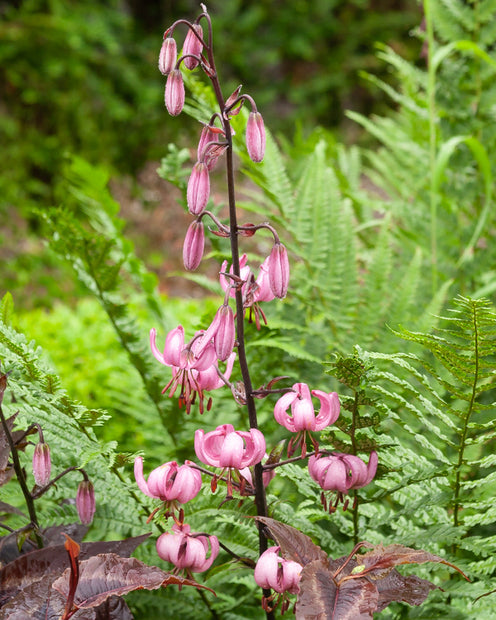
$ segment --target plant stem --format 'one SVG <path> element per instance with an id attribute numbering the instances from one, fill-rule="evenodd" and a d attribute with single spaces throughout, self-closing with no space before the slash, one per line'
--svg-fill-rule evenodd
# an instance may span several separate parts
<path id="1" fill-rule="evenodd" d="M 230 230 L 230 242 L 233 272 L 235 276 L 240 277 L 238 230 L 236 207 L 232 134 L 230 123 L 228 119 L 224 117 L 225 103 L 217 74 L 213 52 L 211 23 L 210 18 L 206 15 L 209 28 L 208 46 L 206 49 L 211 73 L 210 77 L 223 120 L 223 127 L 228 147 L 226 153 L 226 168 Z M 258 429 L 257 415 L 251 379 L 246 356 L 244 328 L 244 315 L 243 300 L 241 290 L 237 287 L 235 296 L 236 306 L 236 331 L 238 347 L 238 356 L 246 397 L 250 429 Z M 258 516 L 268 516 L 265 489 L 263 482 L 263 466 L 258 462 L 254 467 L 255 502 Z M 263 526 L 259 524 L 259 553 L 261 554 L 268 548 L 267 539 L 263 533 Z M 274 618 L 274 613 L 267 611 L 266 615 L 269 620 Z M 264 589 L 264 596 L 269 597 L 271 594 L 270 590 Z"/>

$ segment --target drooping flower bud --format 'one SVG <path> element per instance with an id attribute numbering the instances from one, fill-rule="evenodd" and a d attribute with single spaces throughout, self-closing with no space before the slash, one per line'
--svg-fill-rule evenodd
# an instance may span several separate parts
<path id="1" fill-rule="evenodd" d="M 173 70 L 176 63 L 177 57 L 177 47 L 175 39 L 171 37 L 166 37 L 163 41 L 159 57 L 159 61 L 158 65 L 160 70 L 162 74 L 167 75 Z"/>
<path id="2" fill-rule="evenodd" d="M 284 298 L 287 293 L 289 282 L 289 262 L 286 247 L 280 243 L 275 243 L 270 254 L 267 265 L 270 289 L 275 296 L 279 298 Z"/>
<path id="3" fill-rule="evenodd" d="M 185 268 L 190 271 L 196 270 L 201 262 L 203 256 L 205 239 L 204 234 L 204 226 L 202 220 L 195 220 L 190 225 L 187 231 L 183 247 L 183 260 Z"/>
<path id="4" fill-rule="evenodd" d="M 203 46 L 199 38 L 195 35 L 195 31 L 201 39 L 203 35 L 201 24 L 193 24 L 191 29 L 189 29 L 184 42 L 183 49 L 183 55 L 187 55 L 191 54 L 198 57 L 201 56 Z M 188 57 L 183 61 L 186 67 L 191 70 L 198 66 L 199 62 L 196 58 Z"/>
<path id="5" fill-rule="evenodd" d="M 262 116 L 259 112 L 250 112 L 246 129 L 246 144 L 248 153 L 253 162 L 258 162 L 262 162 L 265 152 L 266 138 L 264 124 Z"/>
<path id="6" fill-rule="evenodd" d="M 50 450 L 47 443 L 40 441 L 35 447 L 32 463 L 35 482 L 37 486 L 42 487 L 46 486 L 50 480 L 51 466 Z"/>
<path id="7" fill-rule="evenodd" d="M 196 162 L 191 173 L 187 188 L 187 201 L 190 214 L 198 215 L 202 212 L 207 204 L 210 192 L 210 182 L 208 169 L 205 163 L 201 162 Z"/>
<path id="8" fill-rule="evenodd" d="M 165 89 L 165 104 L 168 111 L 172 116 L 176 116 L 180 114 L 184 105 L 185 97 L 185 93 L 184 84 L 181 71 L 179 70 L 173 69 L 168 76 Z"/>
<path id="9" fill-rule="evenodd" d="M 227 305 L 222 305 L 217 312 L 218 318 L 218 325 L 217 330 L 214 336 L 214 344 L 217 357 L 219 360 L 223 361 L 227 360 L 232 353 L 235 341 L 235 331 L 234 316 L 232 308 Z"/>
<path id="10" fill-rule="evenodd" d="M 92 523 L 94 514 L 96 509 L 94 487 L 90 480 L 83 480 L 78 486 L 76 498 L 76 506 L 80 520 L 83 525 L 88 525 Z"/>

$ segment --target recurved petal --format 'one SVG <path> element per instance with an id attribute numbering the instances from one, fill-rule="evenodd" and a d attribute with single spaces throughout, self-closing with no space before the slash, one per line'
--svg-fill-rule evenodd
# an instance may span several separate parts
<path id="1" fill-rule="evenodd" d="M 315 430 L 320 431 L 335 422 L 339 416 L 340 410 L 340 403 L 338 395 L 336 392 L 326 393 L 319 390 L 312 390 L 312 394 L 320 400 L 321 404 L 321 409 L 315 419 Z"/>
<path id="2" fill-rule="evenodd" d="M 147 483 L 144 478 L 143 473 L 143 457 L 136 457 L 134 464 L 134 474 L 136 482 L 140 490 L 146 495 L 150 497 L 154 497 L 149 491 Z"/>
<path id="3" fill-rule="evenodd" d="M 293 432 L 295 431 L 293 421 L 291 417 L 287 414 L 287 410 L 293 403 L 298 397 L 298 393 L 294 391 L 290 391 L 283 395 L 276 403 L 274 409 L 274 416 L 277 422 L 285 427 L 289 430 Z"/>
<path id="4" fill-rule="evenodd" d="M 263 433 L 257 429 L 251 429 L 247 432 L 237 432 L 245 439 L 246 445 L 246 450 L 240 465 L 238 468 L 249 467 L 258 463 L 261 461 L 265 454 L 266 447 L 265 440 Z"/>

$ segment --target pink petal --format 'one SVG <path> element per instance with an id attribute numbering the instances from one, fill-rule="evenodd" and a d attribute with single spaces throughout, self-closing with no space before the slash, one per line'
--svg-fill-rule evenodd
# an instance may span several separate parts
<path id="1" fill-rule="evenodd" d="M 335 392 L 328 393 L 318 390 L 312 390 L 312 394 L 320 400 L 321 404 L 321 409 L 315 419 L 315 426 L 314 430 L 319 431 L 334 423 L 340 415 L 340 404 L 338 394 Z"/>
<path id="2" fill-rule="evenodd" d="M 150 497 L 154 497 L 149 491 L 147 483 L 144 478 L 143 473 L 143 457 L 136 457 L 134 464 L 134 476 L 140 490 L 146 495 Z"/>

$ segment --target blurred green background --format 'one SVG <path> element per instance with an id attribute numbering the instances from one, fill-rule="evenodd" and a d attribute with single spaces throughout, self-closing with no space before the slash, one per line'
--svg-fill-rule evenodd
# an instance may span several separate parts
<path id="1" fill-rule="evenodd" d="M 61 202 L 59 188 L 62 164 L 68 154 L 76 154 L 97 165 L 106 167 L 114 179 L 128 178 L 127 192 L 147 206 L 146 192 L 153 174 L 139 175 L 149 161 L 158 161 L 166 152 L 168 141 L 191 145 L 191 132 L 196 129 L 187 117 L 172 119 L 165 113 L 163 102 L 164 79 L 156 67 L 163 31 L 178 17 L 194 18 L 200 10 L 198 1 L 99 1 L 27 0 L 0 3 L 0 132 L 4 165 L 0 181 L 0 259 L 3 265 L 0 289 L 16 291 L 16 303 L 27 307 L 51 305 L 54 298 L 70 299 L 74 291 L 68 278 L 61 277 L 36 236 L 39 224 L 36 210 Z M 291 137 L 300 121 L 309 132 L 316 123 L 333 130 L 339 139 L 349 142 L 357 139 L 358 126 L 344 119 L 345 108 L 368 114 L 384 107 L 384 95 L 366 88 L 358 75 L 359 70 L 369 70 L 387 79 L 385 65 L 375 57 L 374 42 L 388 43 L 408 60 L 419 60 L 421 42 L 410 34 L 422 23 L 421 9 L 414 0 L 294 0 L 257 2 L 212 0 L 207 7 L 214 21 L 217 62 L 226 91 L 240 84 L 255 97 L 268 126 L 278 134 Z M 156 243 L 138 225 L 129 231 L 146 253 L 156 249 Z"/>

